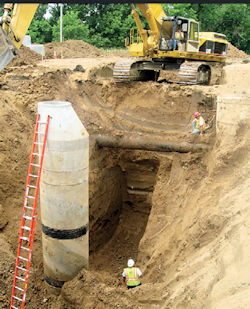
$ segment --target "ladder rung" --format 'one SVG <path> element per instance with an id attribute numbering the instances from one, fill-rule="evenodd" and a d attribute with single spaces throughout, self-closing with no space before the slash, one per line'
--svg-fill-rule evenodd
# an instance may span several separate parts
<path id="1" fill-rule="evenodd" d="M 34 199 L 36 198 L 33 196 L 32 196 L 27 195 L 26 197 Z"/>
<path id="2" fill-rule="evenodd" d="M 17 257 L 20 259 L 26 261 L 28 261 L 28 259 L 20 256 Z"/>
<path id="3" fill-rule="evenodd" d="M 28 220 L 33 220 L 31 219 L 36 217 L 32 216 L 34 217 L 26 216 L 27 215 L 23 216 L 24 218 Z"/>
<path id="4" fill-rule="evenodd" d="M 44 135 L 46 133 L 39 131 L 34 132 L 37 134 L 43 134 Z"/>
<path id="5" fill-rule="evenodd" d="M 37 188 L 37 187 L 32 185 L 28 185 L 28 187 L 33 188 Z"/>
<path id="6" fill-rule="evenodd" d="M 15 296 L 12 297 L 16 299 L 17 299 L 17 300 L 22 302 L 22 299 L 19 298 Z"/>
<path id="7" fill-rule="evenodd" d="M 25 271 L 28 269 L 18 266 L 16 266 L 17 268 L 22 270 Z"/>
<path id="8" fill-rule="evenodd" d="M 19 287 L 15 286 L 14 288 L 20 290 L 20 291 L 24 291 L 25 290 Z"/>
<path id="9" fill-rule="evenodd" d="M 15 309 L 19 309 L 20 308 L 14 307 L 16 306 L 11 305 L 11 308 Z"/>
<path id="10" fill-rule="evenodd" d="M 23 247 L 25 246 L 20 246 L 20 248 L 25 250 L 28 251 L 29 251 L 29 248 Z"/>
<path id="11" fill-rule="evenodd" d="M 38 175 L 29 174 L 29 176 L 34 177 L 36 177 L 37 179 Z"/>
<path id="12" fill-rule="evenodd" d="M 32 155 L 42 156 L 41 155 L 41 154 L 33 152 Z"/>
<path id="13" fill-rule="evenodd" d="M 16 278 L 24 282 L 25 282 L 25 279 L 24 279 L 20 277 L 16 276 L 15 278 Z"/>
<path id="14" fill-rule="evenodd" d="M 27 206 L 25 206 L 25 208 L 33 210 L 34 208 Z"/>
<path id="15" fill-rule="evenodd" d="M 43 143 L 39 142 L 34 142 L 34 144 L 39 145 L 43 145 Z"/>
<path id="16" fill-rule="evenodd" d="M 26 226 L 22 226 L 21 228 L 29 231 L 32 229 Z"/>
<path id="17" fill-rule="evenodd" d="M 29 238 L 25 237 L 21 236 L 23 237 L 20 237 L 20 239 L 27 241 L 29 241 Z"/>
<path id="18" fill-rule="evenodd" d="M 40 165 L 32 163 L 30 164 L 33 166 L 39 167 Z"/>

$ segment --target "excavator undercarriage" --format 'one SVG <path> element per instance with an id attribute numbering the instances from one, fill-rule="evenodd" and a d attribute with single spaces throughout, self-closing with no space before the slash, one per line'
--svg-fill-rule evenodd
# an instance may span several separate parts
<path id="1" fill-rule="evenodd" d="M 155 64 L 151 61 L 135 61 L 131 59 L 125 59 L 127 60 L 122 60 L 115 63 L 113 71 L 113 76 L 116 82 L 121 82 L 142 81 L 148 81 L 150 80 L 157 81 L 159 74 L 159 70 L 161 69 L 161 65 Z"/>
<path id="2" fill-rule="evenodd" d="M 182 63 L 172 63 L 160 62 L 158 58 L 156 62 L 143 60 L 141 61 L 136 61 L 132 59 L 127 59 L 125 60 L 121 60 L 115 63 L 113 73 L 114 80 L 117 82 L 149 81 L 157 81 L 159 74 L 161 70 L 173 70 L 178 71 L 179 81 L 178 83 L 183 84 L 201 84 L 208 85 L 211 79 L 213 68 L 214 66 L 219 65 L 215 62 L 197 61 L 183 60 Z"/>

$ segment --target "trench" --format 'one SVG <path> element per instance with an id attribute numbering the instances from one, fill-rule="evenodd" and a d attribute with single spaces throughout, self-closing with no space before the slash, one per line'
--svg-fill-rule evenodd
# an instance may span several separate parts
<path id="1" fill-rule="evenodd" d="M 97 149 L 95 155 L 103 164 L 102 168 L 94 169 L 90 172 L 92 180 L 90 184 L 90 268 L 101 272 L 110 271 L 110 265 L 112 265 L 112 272 L 118 280 L 122 268 L 126 266 L 127 260 L 129 258 L 137 259 L 139 242 L 144 234 L 151 208 L 152 197 L 159 165 L 159 161 L 151 156 L 144 156 L 143 152 L 137 153 L 131 151 L 113 150 L 105 149 L 99 150 Z M 109 167 L 107 161 L 111 162 Z"/>
<path id="2" fill-rule="evenodd" d="M 152 198 L 157 181 L 161 158 L 155 154 L 154 150 L 149 151 L 132 149 L 128 150 L 119 148 L 112 149 L 107 147 L 99 148 L 92 141 L 90 149 L 89 196 L 90 252 L 90 271 L 95 271 L 101 275 L 105 272 L 103 281 L 110 277 L 110 270 L 112 269 L 111 279 L 120 282 L 122 269 L 126 266 L 128 257 L 137 260 L 140 249 L 140 242 L 146 230 L 152 207 Z M 146 136 L 153 141 L 160 137 L 166 142 L 182 143 L 187 138 L 191 144 L 196 137 L 190 137 L 190 122 L 194 111 L 200 110 L 207 120 L 211 115 L 217 104 L 211 94 L 206 95 L 199 89 L 194 91 L 189 87 L 180 88 L 179 86 L 150 83 L 136 83 L 136 85 L 125 86 L 105 84 L 96 84 L 89 82 L 77 83 L 73 89 L 71 84 L 60 71 L 41 78 L 41 83 L 47 82 L 47 85 L 53 85 L 50 80 L 56 80 L 55 89 L 50 89 L 54 99 L 71 101 L 78 116 L 90 134 L 90 140 L 95 134 L 104 133 L 113 137 L 118 133 L 137 136 Z M 6 152 L 10 153 L 7 163 L 11 165 L 15 161 L 20 166 L 19 158 L 21 153 L 22 166 L 10 175 L 2 170 L 2 177 L 8 180 L 9 184 L 5 189 L 9 186 L 10 193 L 12 193 L 12 183 L 18 179 L 17 192 L 13 199 L 3 201 L 9 223 L 3 232 L 8 236 L 14 253 L 16 248 L 17 240 L 17 233 L 12 231 L 20 225 L 20 199 L 18 195 L 23 196 L 24 181 L 30 148 L 30 138 L 32 134 L 34 106 L 27 106 L 24 114 L 20 95 L 14 105 L 21 109 L 16 111 L 14 115 L 24 127 L 24 134 L 13 120 L 13 132 L 17 129 L 15 134 L 21 145 L 17 152 L 11 151 L 13 145 L 9 142 L 6 147 Z M 32 266 L 34 270 L 29 283 L 30 290 L 27 300 L 27 308 L 34 308 L 31 301 L 41 305 L 41 295 L 47 299 L 43 278 L 41 233 L 39 218 L 37 232 L 37 242 L 34 247 Z M 52 99 L 46 94 L 48 89 L 41 88 L 39 101 Z M 27 81 L 34 84 L 35 93 L 38 88 L 35 81 Z M 8 287 L 4 293 L 9 294 L 12 277 Z M 209 135 L 205 140 L 205 144 L 210 145 Z"/>
<path id="3" fill-rule="evenodd" d="M 76 86 L 83 102 L 99 112 L 98 117 L 94 117 L 95 127 L 89 130 L 92 148 L 90 152 L 89 199 L 90 245 L 90 269 L 95 271 L 102 276 L 114 280 L 119 284 L 122 270 L 126 265 L 128 259 L 133 258 L 136 262 L 140 248 L 140 242 L 144 235 L 152 207 L 152 197 L 157 181 L 157 175 L 161 160 L 155 151 L 184 152 L 191 152 L 196 147 L 199 153 L 203 149 L 210 150 L 214 139 L 207 135 L 202 145 L 200 140 L 190 134 L 190 124 L 194 111 L 200 110 L 207 120 L 212 116 L 216 107 L 215 99 L 211 94 L 207 94 L 199 89 L 194 90 L 190 87 L 181 88 L 175 85 L 168 85 L 152 83 L 132 85 L 128 86 L 107 84 L 92 84 L 88 82 Z M 98 147 L 98 127 L 103 129 L 105 136 L 114 138 L 112 140 L 102 139 L 103 147 Z M 77 104 L 76 109 L 83 122 L 86 121 L 86 115 Z M 141 147 L 130 147 L 134 140 L 137 145 L 141 142 Z M 169 144 L 166 148 L 162 143 Z M 114 148 L 109 145 L 116 144 Z"/>

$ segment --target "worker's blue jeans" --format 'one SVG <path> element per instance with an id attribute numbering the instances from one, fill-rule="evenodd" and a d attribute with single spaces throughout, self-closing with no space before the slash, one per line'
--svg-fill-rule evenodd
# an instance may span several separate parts
<path id="1" fill-rule="evenodd" d="M 181 42 L 178 40 L 174 40 L 170 39 L 169 41 L 171 46 L 173 49 L 173 50 L 177 50 L 178 42 Z M 173 47 L 172 45 L 173 43 Z"/>

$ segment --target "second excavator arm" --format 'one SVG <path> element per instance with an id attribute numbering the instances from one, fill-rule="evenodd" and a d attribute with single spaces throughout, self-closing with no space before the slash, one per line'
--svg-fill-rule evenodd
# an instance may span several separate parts
<path id="1" fill-rule="evenodd" d="M 18 52 L 18 49 L 21 47 L 24 36 L 25 36 L 39 4 L 23 3 L 18 3 L 14 4 L 10 3 L 6 3 L 4 6 L 4 13 L 0 20 L 0 71 L 9 63 Z"/>

